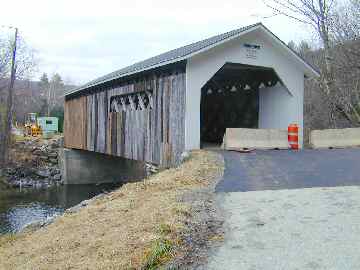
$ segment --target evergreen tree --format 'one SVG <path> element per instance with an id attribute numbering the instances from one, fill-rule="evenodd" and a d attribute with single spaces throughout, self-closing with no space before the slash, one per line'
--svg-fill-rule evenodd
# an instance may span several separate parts
<path id="1" fill-rule="evenodd" d="M 292 40 L 289 42 L 288 42 L 287 46 L 293 50 L 296 51 L 296 45 L 294 41 Z"/>
<path id="2" fill-rule="evenodd" d="M 47 89 L 49 85 L 49 81 L 47 73 L 43 73 L 41 77 L 40 76 L 40 80 L 39 85 L 41 89 Z"/>
<path id="3" fill-rule="evenodd" d="M 62 92 L 63 94 L 64 87 L 64 83 L 61 77 L 58 73 L 55 73 L 51 78 L 50 83 L 49 81 L 48 101 L 48 108 L 47 115 L 50 116 L 50 113 L 56 103 L 56 100 Z"/>
<path id="4" fill-rule="evenodd" d="M 41 96 L 43 96 L 42 100 L 41 98 L 42 103 L 39 114 L 42 115 L 46 115 L 49 110 L 48 95 L 48 94 L 50 90 L 50 84 L 47 73 L 43 73 L 41 77 L 40 76 L 39 87 L 41 92 Z"/>
<path id="5" fill-rule="evenodd" d="M 312 50 L 312 49 L 309 43 L 303 40 L 302 40 L 297 47 L 298 53 L 303 57 L 305 57 L 306 54 Z"/>

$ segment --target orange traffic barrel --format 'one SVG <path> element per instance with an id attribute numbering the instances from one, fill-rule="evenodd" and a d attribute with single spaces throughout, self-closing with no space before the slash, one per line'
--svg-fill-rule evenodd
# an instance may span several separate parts
<path id="1" fill-rule="evenodd" d="M 291 149 L 296 150 L 300 149 L 299 148 L 299 144 L 298 135 L 299 128 L 297 124 L 290 124 L 288 127 L 288 141 Z"/>

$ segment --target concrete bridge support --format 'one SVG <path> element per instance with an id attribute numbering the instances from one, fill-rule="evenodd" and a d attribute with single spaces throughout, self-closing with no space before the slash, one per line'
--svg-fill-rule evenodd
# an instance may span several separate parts
<path id="1" fill-rule="evenodd" d="M 84 184 L 117 183 L 135 182 L 143 179 L 146 175 L 145 163 L 99 153 L 82 150 L 78 150 L 63 148 L 59 152 L 60 165 L 64 182 L 64 184 Z"/>

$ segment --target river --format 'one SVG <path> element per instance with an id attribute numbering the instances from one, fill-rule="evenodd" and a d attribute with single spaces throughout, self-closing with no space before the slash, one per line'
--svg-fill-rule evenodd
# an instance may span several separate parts
<path id="1" fill-rule="evenodd" d="M 86 185 L 72 185 L 56 186 L 46 189 L 19 189 L 8 188 L 4 185 L 0 183 L 0 234 L 11 233 L 15 233 L 22 229 L 27 224 L 38 221 L 43 221 L 52 216 L 61 214 L 67 209 L 79 203 L 84 200 L 91 198 L 106 191 L 111 191 L 122 184 Z"/>

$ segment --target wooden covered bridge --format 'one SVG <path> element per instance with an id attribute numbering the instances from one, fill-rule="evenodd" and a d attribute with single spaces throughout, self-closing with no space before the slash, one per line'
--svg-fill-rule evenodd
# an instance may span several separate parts
<path id="1" fill-rule="evenodd" d="M 259 23 L 200 41 L 162 54 L 114 72 L 90 82 L 66 94 L 65 101 L 65 147 L 97 152 L 156 164 L 167 168 L 177 164 L 185 150 L 198 149 L 207 142 L 220 144 L 226 127 L 282 128 L 294 121 L 302 127 L 303 117 L 303 93 L 304 77 L 318 76 L 318 72 L 282 42 L 263 25 Z"/>

